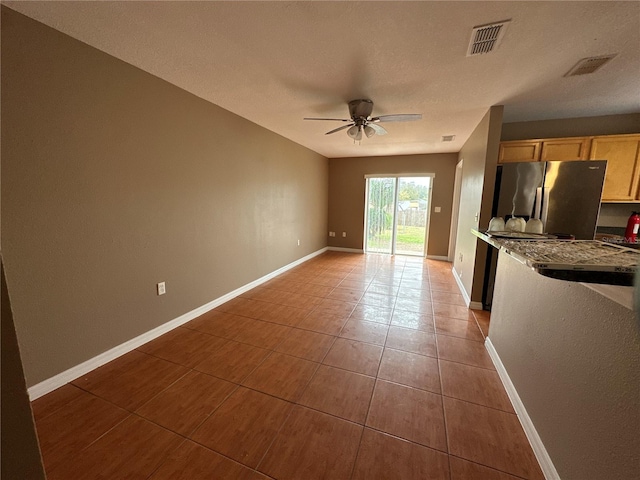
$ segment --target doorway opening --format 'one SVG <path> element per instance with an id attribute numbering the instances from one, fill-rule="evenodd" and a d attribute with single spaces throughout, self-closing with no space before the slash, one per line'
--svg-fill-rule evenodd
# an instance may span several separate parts
<path id="1" fill-rule="evenodd" d="M 366 176 L 366 202 L 365 207 L 366 215 L 365 236 L 364 243 L 366 252 L 404 255 L 425 256 L 427 248 L 427 238 L 430 216 L 430 211 L 433 174 L 400 175 Z"/>

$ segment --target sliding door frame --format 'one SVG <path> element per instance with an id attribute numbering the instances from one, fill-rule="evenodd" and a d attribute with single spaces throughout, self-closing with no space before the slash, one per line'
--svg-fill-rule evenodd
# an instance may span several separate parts
<path id="1" fill-rule="evenodd" d="M 399 182 L 401 178 L 427 177 L 431 178 L 428 198 L 427 203 L 428 208 L 427 213 L 427 217 L 425 227 L 425 232 L 423 257 L 427 256 L 428 237 L 429 233 L 432 206 L 431 204 L 435 173 L 404 173 L 400 174 L 367 174 L 364 176 L 365 180 L 364 217 L 364 226 L 363 245 L 365 253 L 368 253 L 368 235 L 369 211 L 368 207 L 369 199 L 369 179 L 376 178 L 395 178 L 395 185 L 392 226 L 391 247 L 390 255 L 396 255 L 397 221 L 397 210 L 399 191 Z"/>

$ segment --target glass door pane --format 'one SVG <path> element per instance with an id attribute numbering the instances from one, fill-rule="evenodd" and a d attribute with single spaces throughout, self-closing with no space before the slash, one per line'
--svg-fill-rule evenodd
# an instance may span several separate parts
<path id="1" fill-rule="evenodd" d="M 394 215 L 395 210 L 394 206 L 396 195 L 396 178 L 367 178 L 367 226 L 365 250 L 369 252 L 392 254 L 393 239 Z"/>
<path id="2" fill-rule="evenodd" d="M 398 190 L 395 220 L 395 228 L 396 232 L 394 253 L 401 255 L 411 255 L 424 256 L 425 252 L 426 230 L 427 232 L 429 205 L 430 199 L 431 177 L 400 177 L 398 181 Z"/>

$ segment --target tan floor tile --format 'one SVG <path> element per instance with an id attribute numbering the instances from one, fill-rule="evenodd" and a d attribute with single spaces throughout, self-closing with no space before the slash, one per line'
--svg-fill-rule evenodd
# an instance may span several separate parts
<path id="1" fill-rule="evenodd" d="M 256 466 L 261 459 L 289 414 L 292 404 L 283 400 L 252 390 L 240 387 L 190 436 L 193 440 L 224 455 L 252 468 Z"/>
<path id="2" fill-rule="evenodd" d="M 221 348 L 228 341 L 222 338 L 186 328 L 179 327 L 171 331 L 152 341 L 137 348 L 140 351 L 187 367 L 192 368 L 199 363 L 211 353 Z"/>
<path id="3" fill-rule="evenodd" d="M 335 336 L 339 335 L 342 328 L 346 323 L 349 317 L 349 315 L 345 313 L 338 314 L 329 312 L 322 310 L 314 310 L 298 323 L 297 327 L 299 328 Z"/>
<path id="4" fill-rule="evenodd" d="M 450 454 L 509 473 L 530 479 L 540 479 L 544 478 L 518 419 L 516 415 L 450 398 L 444 396 L 444 405 L 446 418 L 449 448 Z"/>
<path id="5" fill-rule="evenodd" d="M 393 310 L 392 308 L 388 308 L 359 304 L 354 310 L 349 318 L 378 323 L 386 324 L 390 323 Z"/>
<path id="6" fill-rule="evenodd" d="M 319 311 L 323 312 L 327 314 L 340 315 L 344 315 L 349 316 L 355 308 L 356 304 L 355 302 L 350 302 L 339 300 L 335 300 L 328 297 L 324 299 L 315 307 L 314 312 Z"/>
<path id="7" fill-rule="evenodd" d="M 263 310 L 268 302 L 253 300 L 240 297 L 236 297 L 235 299 L 219 307 L 223 311 L 237 315 L 257 319 L 259 315 Z"/>
<path id="8" fill-rule="evenodd" d="M 149 480 L 269 480 L 265 476 L 193 442 L 186 440 L 170 455 L 165 463 L 151 476 Z"/>
<path id="9" fill-rule="evenodd" d="M 436 335 L 438 346 L 438 354 L 440 359 L 447 360 L 490 369 L 495 369 L 491 359 L 485 348 L 483 343 L 445 335 Z"/>
<path id="10" fill-rule="evenodd" d="M 324 357 L 331 347 L 336 337 L 297 328 L 292 328 L 288 333 L 286 337 L 275 349 L 276 351 L 316 362 L 320 362 Z"/>
<path id="11" fill-rule="evenodd" d="M 47 473 L 57 466 L 76 459 L 79 452 L 126 418 L 130 413 L 93 395 L 80 390 L 80 394 L 75 396 L 73 400 L 50 414 L 36 423 L 38 437 L 44 465 Z"/>
<path id="12" fill-rule="evenodd" d="M 274 352 L 250 375 L 241 383 L 248 387 L 290 401 L 297 401 L 306 387 L 317 368 L 318 364 L 304 359 Z"/>
<path id="13" fill-rule="evenodd" d="M 437 355 L 436 339 L 435 335 L 425 332 L 417 330 L 390 326 L 385 347 L 419 354 L 436 357 Z"/>
<path id="14" fill-rule="evenodd" d="M 287 326 L 295 326 L 305 317 L 309 314 L 310 310 L 308 309 L 300 308 L 279 304 L 270 304 L 257 313 L 256 318 L 262 320 Z"/>
<path id="15" fill-rule="evenodd" d="M 395 311 L 402 310 L 414 312 L 418 312 L 427 315 L 433 315 L 433 306 L 430 300 L 422 300 L 414 298 L 409 298 L 398 296 L 397 300 L 395 304 Z"/>
<path id="16" fill-rule="evenodd" d="M 442 380 L 443 395 L 502 410 L 515 413 L 500 379 L 496 371 L 486 369 L 458 363 L 441 360 L 440 365 Z"/>
<path id="17" fill-rule="evenodd" d="M 420 330 L 429 333 L 435 333 L 434 320 L 432 315 L 416 312 L 398 310 L 394 310 L 391 320 L 391 325 L 400 327 Z"/>
<path id="18" fill-rule="evenodd" d="M 366 292 L 370 294 L 375 294 L 389 296 L 393 297 L 397 296 L 399 291 L 400 287 L 392 285 L 387 285 L 379 283 L 370 284 L 366 291 Z"/>
<path id="19" fill-rule="evenodd" d="M 431 303 L 432 299 L 431 291 L 427 284 L 427 287 L 416 288 L 412 288 L 407 286 L 401 286 L 398 293 L 398 297 L 402 298 L 418 300 L 419 301 Z"/>
<path id="20" fill-rule="evenodd" d="M 214 353 L 210 355 L 202 362 L 194 367 L 194 369 L 235 383 L 238 383 L 253 371 L 269 355 L 270 351 L 257 347 L 232 341 L 228 341 L 226 345 Z"/>
<path id="21" fill-rule="evenodd" d="M 440 303 L 449 304 L 466 307 L 466 303 L 463 296 L 460 294 L 447 292 L 443 292 L 435 290 L 431 292 L 432 300 L 435 303 Z"/>
<path id="22" fill-rule="evenodd" d="M 396 300 L 396 296 L 377 294 L 379 293 L 372 293 L 366 292 L 362 297 L 359 304 L 383 308 L 393 308 L 395 304 Z"/>
<path id="23" fill-rule="evenodd" d="M 137 414 L 174 432 L 187 436 L 199 425 L 236 389 L 238 385 L 195 371 L 191 371 L 175 383 L 148 402 L 136 410 Z"/>
<path id="24" fill-rule="evenodd" d="M 360 299 L 364 293 L 362 290 L 345 288 L 338 286 L 327 296 L 327 298 L 346 302 L 357 303 Z"/>
<path id="25" fill-rule="evenodd" d="M 67 461 L 47 474 L 48 480 L 86 480 L 99 478 L 110 479 L 120 478 L 122 479 L 147 478 L 184 439 L 173 433 L 132 414 L 84 450 L 71 461 Z"/>
<path id="26" fill-rule="evenodd" d="M 187 368 L 147 354 L 134 350 L 103 366 L 73 381 L 73 384 L 123 408 L 132 411 L 150 399 L 180 378 L 187 372 Z"/>
<path id="27" fill-rule="evenodd" d="M 363 427 L 301 406 L 296 406 L 257 470 L 280 480 L 349 479 L 354 464 Z"/>
<path id="28" fill-rule="evenodd" d="M 436 303 L 434 300 L 433 307 L 433 311 L 435 316 L 439 316 L 464 320 L 470 320 L 474 319 L 473 315 L 469 309 L 465 306 L 456 305 L 452 305 L 447 303 Z"/>
<path id="29" fill-rule="evenodd" d="M 364 424 L 369 406 L 375 382 L 374 378 L 327 366 L 322 365 L 316 373 L 298 403 L 360 424 Z"/>
<path id="30" fill-rule="evenodd" d="M 379 364 L 382 353 L 382 347 L 342 338 L 338 338 L 329 352 L 323 361 L 324 364 L 367 375 L 374 376 L 377 374 Z"/>
<path id="31" fill-rule="evenodd" d="M 414 480 L 449 480 L 449 469 L 448 456 L 441 452 L 369 429 L 365 427 L 352 479 L 353 480 L 391 479 Z M 467 480 L 472 480 L 470 476 Z"/>
<path id="32" fill-rule="evenodd" d="M 441 392 L 438 362 L 436 358 L 385 348 L 382 359 L 378 375 L 378 378 L 429 391 L 440 394 Z"/>
<path id="33" fill-rule="evenodd" d="M 212 310 L 184 325 L 184 327 L 200 331 L 208 334 L 230 339 L 232 339 L 250 320 L 244 317 L 217 310 Z"/>
<path id="34" fill-rule="evenodd" d="M 400 284 L 400 290 L 405 289 L 410 288 L 408 289 L 429 290 L 431 287 L 431 281 L 427 278 L 403 278 Z"/>
<path id="35" fill-rule="evenodd" d="M 448 335 L 480 342 L 484 342 L 484 338 L 475 320 L 460 320 L 441 316 L 437 316 L 433 319 L 435 320 L 436 333 L 443 335 Z"/>
<path id="36" fill-rule="evenodd" d="M 521 480 L 520 477 L 516 477 L 508 474 L 485 466 L 470 462 L 454 456 L 450 456 L 451 480 Z"/>
<path id="37" fill-rule="evenodd" d="M 31 402 L 32 411 L 36 422 L 53 413 L 75 399 L 81 396 L 85 392 L 72 384 L 68 383 L 45 395 Z"/>
<path id="38" fill-rule="evenodd" d="M 274 323 L 253 319 L 234 337 L 234 341 L 245 343 L 262 348 L 269 349 L 273 349 L 284 340 L 291 329 L 290 327 Z"/>
<path id="39" fill-rule="evenodd" d="M 374 391 L 366 426 L 442 451 L 447 452 L 445 427 L 441 396 L 430 392 L 378 380 Z"/>
<path id="40" fill-rule="evenodd" d="M 430 283 L 430 287 L 432 291 L 439 291 L 457 294 L 459 294 L 460 290 L 458 286 L 453 280 L 453 282 L 445 281 L 445 282 L 433 280 Z"/>
<path id="41" fill-rule="evenodd" d="M 318 284 L 305 284 L 294 290 L 302 294 L 309 295 L 321 298 L 327 297 L 332 291 L 334 287 L 317 285 Z"/>
<path id="42" fill-rule="evenodd" d="M 345 325 L 340 333 L 340 337 L 378 345 L 384 345 L 387 336 L 388 326 L 384 324 L 350 319 Z"/>
<path id="43" fill-rule="evenodd" d="M 304 294 L 298 291 L 293 291 L 295 292 L 291 292 L 279 301 L 284 305 L 305 309 L 310 310 L 322 302 L 322 298 L 319 298 L 316 296 Z"/>

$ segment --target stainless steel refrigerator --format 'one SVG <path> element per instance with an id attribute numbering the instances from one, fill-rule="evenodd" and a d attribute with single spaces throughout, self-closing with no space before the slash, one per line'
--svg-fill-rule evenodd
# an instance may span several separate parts
<path id="1" fill-rule="evenodd" d="M 606 160 L 596 161 L 568 161 L 526 162 L 506 164 L 498 167 L 494 208 L 494 216 L 500 216 L 506 219 L 511 217 L 538 218 L 543 222 L 545 233 L 571 235 L 578 239 L 593 240 L 595 234 L 599 213 L 606 166 Z"/>
<path id="2" fill-rule="evenodd" d="M 596 230 L 607 163 L 605 159 L 596 161 L 561 161 L 509 163 L 498 167 L 494 196 L 493 215 L 502 217 L 506 220 L 514 216 L 526 219 L 539 218 L 543 223 L 545 233 L 572 236 L 576 239 L 593 240 Z M 483 293 L 483 304 L 485 309 L 490 309 L 492 301 L 497 257 L 495 249 L 489 247 Z"/>

